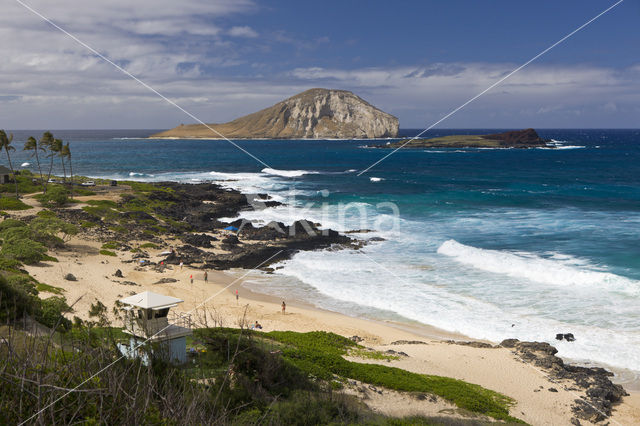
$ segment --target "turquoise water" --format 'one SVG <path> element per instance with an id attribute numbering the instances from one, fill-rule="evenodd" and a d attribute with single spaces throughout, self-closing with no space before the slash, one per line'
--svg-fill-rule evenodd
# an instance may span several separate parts
<path id="1" fill-rule="evenodd" d="M 376 232 L 361 234 L 360 238 L 382 237 L 359 251 L 303 252 L 281 265 L 275 281 L 255 274 L 252 286 L 260 291 L 307 300 L 319 306 L 357 315 L 425 323 L 478 338 L 496 341 L 509 337 L 553 342 L 563 356 L 640 370 L 640 130 L 542 130 L 541 136 L 557 141 L 558 149 L 508 150 L 449 149 L 401 150 L 362 176 L 357 174 L 389 151 L 364 147 L 365 141 L 243 141 L 237 143 L 266 163 L 262 165 L 225 141 L 208 141 L 121 139 L 146 136 L 150 131 L 59 131 L 53 133 L 71 142 L 75 172 L 89 176 L 145 180 L 214 181 L 248 192 L 268 192 L 289 205 L 244 214 L 248 219 L 290 221 L 306 217 L 341 230 L 370 228 Z M 572 332 L 577 340 L 571 343 L 554 341 L 555 333 Z M 427 137 L 467 132 L 463 130 L 431 130 Z M 37 132 L 15 132 L 17 141 Z M 20 153 L 19 163 L 32 160 Z M 486 134 L 496 129 L 467 131 Z"/>

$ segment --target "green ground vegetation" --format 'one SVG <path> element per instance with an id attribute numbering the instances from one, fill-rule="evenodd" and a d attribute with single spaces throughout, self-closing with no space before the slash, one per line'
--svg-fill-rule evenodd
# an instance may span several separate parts
<path id="1" fill-rule="evenodd" d="M 0 209 L 13 211 L 18 210 L 27 210 L 33 208 L 18 199 L 6 196 L 0 199 Z"/>
<path id="2" fill-rule="evenodd" d="M 477 385 L 445 377 L 418 374 L 385 365 L 367 364 L 349 361 L 344 358 L 350 351 L 363 348 L 346 338 L 332 333 L 320 332 L 303 333 L 289 332 L 275 332 L 265 333 L 244 331 L 260 343 L 255 345 L 266 352 L 280 354 L 277 358 L 296 371 L 316 380 L 334 386 L 350 379 L 399 391 L 433 394 L 448 400 L 464 410 L 489 416 L 501 421 L 520 422 L 509 414 L 509 409 L 514 401 L 505 396 Z M 239 331 L 234 329 L 197 330 L 193 338 L 206 343 L 206 352 L 199 352 L 199 366 L 201 375 L 214 374 L 228 368 L 224 361 L 225 352 L 239 345 Z M 248 380 L 261 381 L 269 379 L 249 374 Z M 288 377 L 286 383 L 296 383 L 300 378 Z M 243 359 L 236 362 L 251 364 L 255 359 Z M 278 392 L 286 392 L 283 388 Z"/>

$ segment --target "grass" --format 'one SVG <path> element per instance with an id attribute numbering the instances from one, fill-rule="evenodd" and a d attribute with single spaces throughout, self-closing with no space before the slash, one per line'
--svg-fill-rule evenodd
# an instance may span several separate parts
<path id="1" fill-rule="evenodd" d="M 140 245 L 140 248 L 147 248 L 158 249 L 161 247 L 156 244 L 149 242 L 148 242 Z"/>
<path id="2" fill-rule="evenodd" d="M 102 255 L 117 257 L 117 254 L 115 252 L 108 250 L 103 249 L 98 252 Z"/>
<path id="3" fill-rule="evenodd" d="M 98 224 L 94 222 L 86 221 L 84 221 L 79 225 L 83 228 L 87 229 L 92 228 L 98 226 Z"/>
<path id="4" fill-rule="evenodd" d="M 439 396 L 453 403 L 462 409 L 492 417 L 496 419 L 514 422 L 521 422 L 508 414 L 514 402 L 511 398 L 477 385 L 446 377 L 413 373 L 398 368 L 375 364 L 366 364 L 349 361 L 343 358 L 351 351 L 363 351 L 362 347 L 348 339 L 332 333 L 322 332 L 301 333 L 286 331 L 277 331 L 266 333 L 244 331 L 265 340 L 270 344 L 278 346 L 284 360 L 308 375 L 329 383 L 336 380 L 354 379 L 366 383 L 398 391 L 427 393 Z M 207 333 L 197 329 L 195 337 L 200 333 Z M 384 354 L 374 355 L 384 359 Z"/>
<path id="5" fill-rule="evenodd" d="M 38 282 L 36 285 L 36 289 L 40 292 L 47 292 L 55 294 L 62 295 L 65 290 L 62 288 L 53 286 L 43 283 Z"/>
<path id="6" fill-rule="evenodd" d="M 368 350 L 363 348 L 356 348 L 348 351 L 348 355 L 354 357 L 365 359 L 382 360 L 388 361 L 401 359 L 396 355 L 387 354 L 377 351 Z"/>
<path id="7" fill-rule="evenodd" d="M 25 210 L 33 208 L 20 200 L 13 197 L 6 196 L 0 199 L 0 210 L 10 210 L 14 211 L 19 210 Z"/>
<path id="8" fill-rule="evenodd" d="M 73 191 L 74 192 L 74 196 L 91 196 L 96 195 L 96 193 L 90 190 L 80 187 L 75 187 Z"/>
<path id="9" fill-rule="evenodd" d="M 92 206 L 98 206 L 108 208 L 117 208 L 117 203 L 113 201 L 109 200 L 90 200 L 85 203 Z"/>
<path id="10" fill-rule="evenodd" d="M 111 241 L 113 242 L 108 242 L 103 244 L 101 247 L 103 249 L 117 250 L 118 249 L 122 246 L 121 245 L 119 242 Z"/>

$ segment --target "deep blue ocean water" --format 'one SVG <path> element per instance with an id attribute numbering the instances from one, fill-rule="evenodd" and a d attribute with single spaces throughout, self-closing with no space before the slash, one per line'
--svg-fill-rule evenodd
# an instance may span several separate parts
<path id="1" fill-rule="evenodd" d="M 556 141 L 557 149 L 463 149 L 402 149 L 363 175 L 357 174 L 390 151 L 363 147 L 380 141 L 243 141 L 235 142 L 267 164 L 261 164 L 225 141 L 153 140 L 141 139 L 154 131 L 126 130 L 100 131 L 54 131 L 55 135 L 71 143 L 75 172 L 87 176 L 142 180 L 215 181 L 248 192 L 268 192 L 288 205 L 246 214 L 246 219 L 291 221 L 307 217 L 339 230 L 372 229 L 373 233 L 361 234 L 361 238 L 382 237 L 359 252 L 334 251 L 301 253 L 281 265 L 275 280 L 256 273 L 249 284 L 258 291 L 303 299 L 322 307 L 369 317 L 425 323 L 478 338 L 496 341 L 509 337 L 553 342 L 562 355 L 640 371 L 640 130 L 579 130 L 539 129 L 540 136 Z M 460 133 L 493 133 L 499 129 L 459 130 L 430 130 L 428 137 Z M 556 332 L 573 332 L 577 340 L 571 343 L 553 341 Z M 38 131 L 14 131 L 18 147 L 29 135 L 40 137 Z M 16 151 L 14 164 L 33 160 Z M 409 137 L 418 131 L 404 130 Z"/>

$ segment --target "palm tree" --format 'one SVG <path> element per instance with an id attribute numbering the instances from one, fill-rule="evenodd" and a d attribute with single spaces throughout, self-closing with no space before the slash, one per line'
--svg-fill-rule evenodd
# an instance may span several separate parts
<path id="1" fill-rule="evenodd" d="M 19 194 L 17 178 L 14 171 L 11 160 L 10 155 L 10 151 L 15 151 L 15 147 L 11 146 L 11 142 L 13 141 L 13 133 L 8 136 L 4 130 L 0 130 L 0 149 L 4 148 L 13 177 L 15 185 L 16 198 L 19 199 Z"/>
<path id="2" fill-rule="evenodd" d="M 64 147 L 63 141 L 59 139 L 55 139 L 52 151 L 55 152 L 60 159 L 62 164 L 63 172 L 63 183 L 66 184 L 66 169 L 64 160 L 64 156 L 62 152 Z"/>
<path id="3" fill-rule="evenodd" d="M 47 186 L 51 177 L 53 166 L 53 159 L 55 155 L 56 155 L 54 151 L 56 147 L 55 139 L 52 133 L 46 130 L 41 138 L 40 143 L 41 149 L 45 152 L 49 151 L 46 157 L 50 158 L 50 165 L 47 178 L 44 184 L 44 192 L 46 193 Z"/>
<path id="4" fill-rule="evenodd" d="M 70 169 L 71 193 L 71 197 L 73 200 L 74 188 L 73 175 L 72 168 L 71 153 L 68 141 L 62 148 L 60 154 L 64 160 L 65 157 L 68 160 Z"/>
<path id="5" fill-rule="evenodd" d="M 46 188 L 42 178 L 42 174 L 41 165 L 39 159 L 38 151 L 44 150 L 35 138 L 29 137 L 24 146 L 23 150 L 33 150 L 34 152 L 31 157 L 35 156 L 36 158 L 39 173 L 40 177 L 40 182 L 45 192 Z"/>

